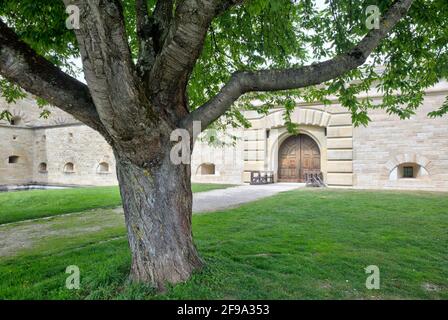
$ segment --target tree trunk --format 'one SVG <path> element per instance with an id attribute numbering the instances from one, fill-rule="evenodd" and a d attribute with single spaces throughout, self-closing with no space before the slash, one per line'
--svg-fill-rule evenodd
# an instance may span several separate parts
<path id="1" fill-rule="evenodd" d="M 192 215 L 192 195 L 190 178 L 191 174 L 190 165 L 174 165 L 169 159 L 169 145 L 164 147 L 163 155 L 158 163 L 147 167 L 139 166 L 132 162 L 122 153 L 115 151 L 117 162 L 117 173 L 122 197 L 129 242 L 132 254 L 131 279 L 135 281 L 149 283 L 162 291 L 167 282 L 172 284 L 182 282 L 188 279 L 194 271 L 200 269 L 203 265 L 193 242 L 191 221 Z"/>

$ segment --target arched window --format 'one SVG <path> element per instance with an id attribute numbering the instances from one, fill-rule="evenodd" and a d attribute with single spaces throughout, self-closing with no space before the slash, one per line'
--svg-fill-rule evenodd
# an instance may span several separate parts
<path id="1" fill-rule="evenodd" d="M 200 165 L 199 171 L 200 175 L 215 175 L 215 165 L 212 163 L 204 163 Z"/>
<path id="2" fill-rule="evenodd" d="M 110 167 L 108 163 L 106 162 L 101 162 L 98 167 L 97 172 L 100 173 L 109 173 L 110 169 Z"/>
<path id="3" fill-rule="evenodd" d="M 430 164 L 430 160 L 423 155 L 420 154 L 408 153 L 397 155 L 388 161 L 385 166 L 389 171 L 389 180 L 393 181 L 396 180 L 428 179 L 430 179 L 430 173 L 428 170 L 428 165 Z"/>
<path id="4" fill-rule="evenodd" d="M 12 155 L 14 156 L 9 156 L 8 161 L 9 164 L 15 164 L 19 162 L 19 156 L 18 156 Z"/>
<path id="5" fill-rule="evenodd" d="M 10 125 L 15 126 L 20 125 L 22 123 L 22 119 L 20 117 L 16 116 L 16 117 L 11 118 L 9 122 L 10 122 Z"/>
<path id="6" fill-rule="evenodd" d="M 38 168 L 39 172 L 44 173 L 48 172 L 47 171 L 47 164 L 44 162 L 43 162 L 39 164 Z"/>
<path id="7" fill-rule="evenodd" d="M 64 168 L 64 172 L 67 173 L 73 173 L 74 171 L 74 164 L 70 162 L 69 162 L 65 164 Z"/>

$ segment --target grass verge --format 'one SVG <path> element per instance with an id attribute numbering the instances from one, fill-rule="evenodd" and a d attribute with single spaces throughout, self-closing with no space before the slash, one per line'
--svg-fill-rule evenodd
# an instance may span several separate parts
<path id="1" fill-rule="evenodd" d="M 154 293 L 148 286 L 129 283 L 127 279 L 130 261 L 130 256 L 123 228 L 101 236 L 85 234 L 72 237 L 66 244 L 60 239 L 48 239 L 36 248 L 24 251 L 18 256 L 0 260 L 0 298 L 5 299 L 412 299 L 448 299 L 448 211 L 448 198 L 445 194 L 412 192 L 333 190 L 298 190 L 284 193 L 227 211 L 193 216 L 195 240 L 207 267 L 193 276 L 188 282 L 171 287 L 162 295 Z M 65 268 L 70 265 L 78 265 L 81 271 L 81 289 L 76 292 L 65 289 Z M 368 290 L 365 286 L 366 278 L 365 267 L 375 265 L 380 268 L 381 290 Z"/>
<path id="2" fill-rule="evenodd" d="M 118 187 L 102 187 L 80 188 L 57 190 L 38 190 L 11 192 L 4 192 L 0 193 L 0 224 L 15 222 L 30 219 L 48 217 L 61 214 L 77 212 L 98 208 L 113 208 L 121 205 L 121 200 Z M 218 184 L 192 184 L 192 192 L 201 192 L 230 187 L 232 185 Z"/>

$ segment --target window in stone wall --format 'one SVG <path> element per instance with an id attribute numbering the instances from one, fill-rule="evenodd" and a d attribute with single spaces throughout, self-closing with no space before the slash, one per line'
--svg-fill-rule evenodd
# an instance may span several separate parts
<path id="1" fill-rule="evenodd" d="M 10 156 L 8 159 L 8 163 L 11 164 L 15 164 L 19 162 L 19 156 Z"/>
<path id="2" fill-rule="evenodd" d="M 200 175 L 215 175 L 215 165 L 212 163 L 204 163 L 200 165 Z"/>
<path id="3" fill-rule="evenodd" d="M 399 178 L 409 179 L 416 178 L 419 174 L 420 167 L 418 164 L 414 163 L 406 163 L 398 166 L 398 172 Z"/>
<path id="4" fill-rule="evenodd" d="M 411 166 L 404 166 L 403 169 L 403 177 L 406 178 L 414 178 L 414 168 Z"/>
<path id="5" fill-rule="evenodd" d="M 65 164 L 64 168 L 64 172 L 67 173 L 73 173 L 75 171 L 74 168 L 74 164 L 70 162 L 69 162 Z"/>
<path id="6" fill-rule="evenodd" d="M 41 173 L 46 173 L 47 171 L 47 164 L 44 162 L 43 162 L 39 164 L 38 171 Z"/>
<path id="7" fill-rule="evenodd" d="M 110 171 L 110 167 L 108 163 L 106 162 L 101 162 L 98 167 L 97 172 L 100 173 L 109 173 Z"/>

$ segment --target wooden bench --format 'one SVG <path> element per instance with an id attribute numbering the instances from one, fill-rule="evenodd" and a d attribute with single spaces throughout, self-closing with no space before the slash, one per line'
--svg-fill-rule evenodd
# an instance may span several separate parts
<path id="1" fill-rule="evenodd" d="M 274 172 L 272 171 L 251 171 L 250 174 L 251 172 L 250 184 L 253 185 L 270 184 L 274 183 Z"/>

